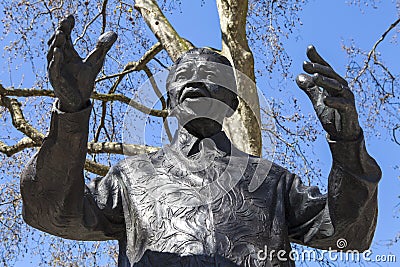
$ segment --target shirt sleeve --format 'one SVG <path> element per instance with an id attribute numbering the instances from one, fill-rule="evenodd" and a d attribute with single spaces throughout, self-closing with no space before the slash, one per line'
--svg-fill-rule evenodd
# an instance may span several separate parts
<path id="1" fill-rule="evenodd" d="M 286 183 L 287 197 L 286 204 L 289 236 L 292 242 L 322 249 L 331 249 L 356 250 L 363 251 L 369 248 L 374 234 L 377 220 L 377 188 L 381 175 L 381 170 L 375 161 L 366 151 L 364 139 L 362 135 L 358 140 L 350 142 L 344 141 L 337 142 L 328 140 L 333 158 L 333 163 L 328 180 L 328 194 L 321 194 L 317 187 L 304 185 L 298 176 L 288 173 L 286 177 Z M 346 241 L 338 246 L 339 240 Z"/>
<path id="2" fill-rule="evenodd" d="M 83 173 L 87 150 L 89 119 L 92 107 L 88 106 L 87 108 L 75 113 L 65 113 L 53 107 L 50 130 L 40 149 L 27 165 L 21 176 L 21 191 L 23 202 L 23 218 L 30 225 L 38 229 L 60 237 L 78 240 L 106 240 L 123 238 L 125 229 L 119 181 L 120 171 L 118 166 L 113 167 L 105 177 L 97 178 L 86 186 Z"/>

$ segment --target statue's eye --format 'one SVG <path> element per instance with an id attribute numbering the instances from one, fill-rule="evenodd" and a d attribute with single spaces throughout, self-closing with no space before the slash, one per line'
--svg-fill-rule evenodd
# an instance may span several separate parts
<path id="1" fill-rule="evenodd" d="M 207 79 L 210 80 L 214 79 L 216 76 L 214 73 L 207 73 Z"/>
<path id="2" fill-rule="evenodd" d="M 217 78 L 217 74 L 215 74 L 219 71 L 217 70 L 204 68 L 200 68 L 200 73 L 202 73 L 202 76 L 206 78 L 207 80 L 211 80 L 215 79 L 216 76 Z"/>
<path id="3" fill-rule="evenodd" d="M 182 75 L 178 75 L 177 80 L 182 80 L 186 79 L 185 75 L 181 74 Z"/>
<path id="4" fill-rule="evenodd" d="M 186 72 L 180 72 L 176 74 L 175 81 L 183 81 L 187 79 L 186 74 Z"/>

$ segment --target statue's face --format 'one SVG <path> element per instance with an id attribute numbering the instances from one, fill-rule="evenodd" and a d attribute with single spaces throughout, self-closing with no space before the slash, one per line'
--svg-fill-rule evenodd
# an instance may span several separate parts
<path id="1" fill-rule="evenodd" d="M 214 55 L 204 54 L 199 55 L 186 55 L 183 59 L 170 74 L 170 78 L 168 86 L 170 115 L 177 117 L 180 124 L 198 136 L 209 135 L 221 129 L 223 119 L 233 113 L 238 101 L 236 96 L 233 70 L 229 67 L 220 63 Z M 193 132 L 198 130 L 205 132 L 201 134 Z"/>

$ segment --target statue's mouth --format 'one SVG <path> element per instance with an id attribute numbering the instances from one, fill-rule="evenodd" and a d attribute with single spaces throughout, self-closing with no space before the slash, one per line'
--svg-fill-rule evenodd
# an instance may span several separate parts
<path id="1" fill-rule="evenodd" d="M 210 97 L 210 94 L 204 85 L 202 86 L 196 87 L 192 87 L 190 86 L 186 87 L 181 90 L 181 94 L 179 100 L 180 104 L 181 103 L 187 99 L 194 99 L 202 97 Z"/>

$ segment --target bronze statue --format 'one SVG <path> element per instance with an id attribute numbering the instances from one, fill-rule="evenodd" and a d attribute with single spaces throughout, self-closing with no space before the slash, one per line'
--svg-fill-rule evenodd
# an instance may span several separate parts
<path id="1" fill-rule="evenodd" d="M 328 180 L 328 194 L 321 194 L 317 187 L 305 186 L 298 177 L 285 169 L 264 159 L 248 155 L 235 148 L 221 129 L 222 119 L 237 109 L 238 101 L 235 92 L 215 83 L 218 75 L 234 80 L 233 72 L 218 73 L 213 63 L 230 67 L 229 61 L 224 57 L 208 49 L 193 49 L 184 54 L 174 63 L 167 81 L 169 111 L 178 118 L 180 126 L 171 144 L 154 153 L 130 157 L 113 166 L 106 176 L 84 185 L 83 169 L 87 151 L 88 125 L 92 107 L 89 99 L 94 86 L 94 81 L 103 64 L 106 54 L 116 39 L 116 35 L 110 32 L 101 36 L 95 50 L 84 60 L 79 57 L 72 44 L 70 34 L 74 24 L 74 17 L 70 16 L 61 22 L 55 34 L 49 42 L 48 65 L 50 80 L 58 99 L 54 106 L 49 133 L 39 151 L 31 160 L 22 174 L 21 189 L 23 200 L 23 217 L 29 225 L 54 235 L 75 240 L 119 240 L 119 266 L 296 266 L 292 260 L 282 261 L 276 257 L 261 259 L 256 255 L 266 247 L 270 250 L 290 252 L 292 242 L 323 249 L 336 249 L 336 241 L 342 237 L 348 241 L 347 249 L 363 251 L 370 247 L 377 221 L 377 185 L 381 176 L 380 168 L 366 150 L 362 130 L 359 125 L 354 99 L 346 81 L 331 68 L 311 45 L 306 52 L 310 62 L 304 62 L 304 70 L 313 76 L 301 73 L 295 82 L 309 97 L 326 132 L 333 159 L 332 167 Z M 208 99 L 217 101 L 223 105 L 209 104 L 211 109 L 220 112 L 211 119 L 200 113 L 209 111 L 201 108 Z M 255 188 L 249 189 L 251 179 L 255 175 L 263 181 Z M 205 168 L 196 168 L 199 157 Z M 224 184 L 215 183 L 224 174 Z"/>

